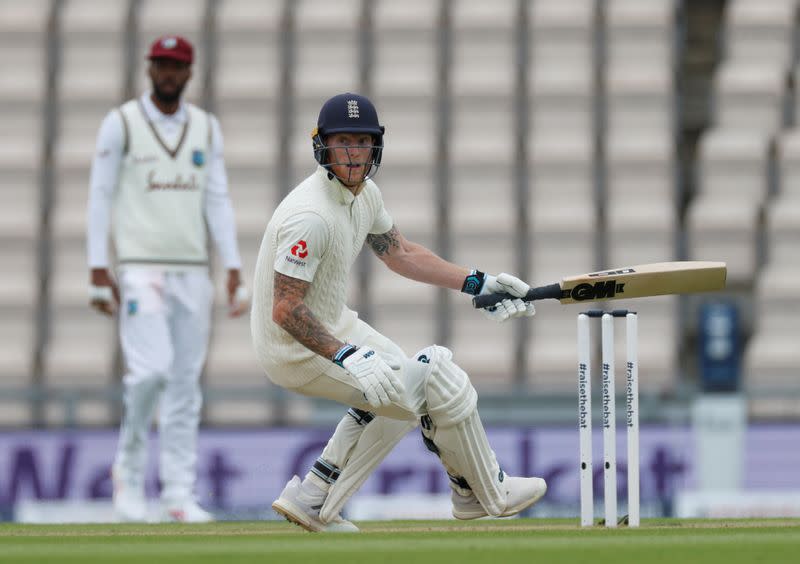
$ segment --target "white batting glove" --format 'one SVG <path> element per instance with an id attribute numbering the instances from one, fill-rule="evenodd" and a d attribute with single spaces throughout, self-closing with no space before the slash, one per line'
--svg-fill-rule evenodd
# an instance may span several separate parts
<path id="1" fill-rule="evenodd" d="M 352 345 L 348 344 L 339 349 L 333 359 L 334 363 L 338 364 L 354 377 L 371 407 L 377 408 L 400 402 L 405 389 L 396 372 L 401 368 L 394 360 L 390 366 L 376 351 L 368 347 L 357 348 Z"/>
<path id="2" fill-rule="evenodd" d="M 503 322 L 509 319 L 520 317 L 529 317 L 535 315 L 535 307 L 532 301 L 525 301 L 521 299 L 508 299 L 488 308 L 483 308 L 484 315 L 496 322 Z M 525 296 L 530 289 L 529 285 L 520 279 L 507 273 L 502 273 L 496 276 L 488 274 L 479 295 L 498 293 L 506 293 L 521 298 Z"/>

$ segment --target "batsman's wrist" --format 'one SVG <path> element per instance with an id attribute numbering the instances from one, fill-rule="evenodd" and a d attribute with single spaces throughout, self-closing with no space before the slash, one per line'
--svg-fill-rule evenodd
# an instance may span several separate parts
<path id="1" fill-rule="evenodd" d="M 338 365 L 343 368 L 343 364 L 344 360 L 356 352 L 357 349 L 358 348 L 351 344 L 347 343 L 337 351 L 331 359 L 333 363 Z"/>
<path id="2" fill-rule="evenodd" d="M 460 292 L 475 296 L 479 295 L 485 284 L 487 277 L 487 275 L 483 272 L 473 269 L 465 278 Z"/>

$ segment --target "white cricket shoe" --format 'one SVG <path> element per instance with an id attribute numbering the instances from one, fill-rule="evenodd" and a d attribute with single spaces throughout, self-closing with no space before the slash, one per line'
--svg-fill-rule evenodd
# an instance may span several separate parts
<path id="1" fill-rule="evenodd" d="M 143 486 L 135 484 L 131 481 L 122 479 L 118 472 L 112 471 L 113 495 L 112 499 L 115 515 L 118 521 L 123 522 L 145 522 L 147 515 L 147 508 Z"/>
<path id="2" fill-rule="evenodd" d="M 501 484 L 505 489 L 507 498 L 506 508 L 498 517 L 507 517 L 515 515 L 533 505 L 543 497 L 547 490 L 546 482 L 542 478 L 534 477 L 512 477 L 507 475 Z M 470 491 L 469 495 L 464 495 L 453 489 L 451 498 L 453 505 L 452 515 L 456 518 L 462 520 L 476 519 L 489 516 L 487 512 L 480 503 L 474 493 Z"/>
<path id="3" fill-rule="evenodd" d="M 358 528 L 351 522 L 344 519 L 338 514 L 330 523 L 323 523 L 318 516 L 327 494 L 320 489 L 316 495 L 303 487 L 300 478 L 295 475 L 287 484 L 277 500 L 272 503 L 272 508 L 288 520 L 311 532 L 329 532 L 348 533 L 359 532 Z"/>
<path id="4" fill-rule="evenodd" d="M 196 523 L 203 523 L 212 522 L 215 520 L 212 514 L 208 512 L 198 505 L 196 501 L 192 499 L 188 499 L 181 502 L 168 502 L 166 501 L 162 503 L 162 522 L 169 522 Z"/>

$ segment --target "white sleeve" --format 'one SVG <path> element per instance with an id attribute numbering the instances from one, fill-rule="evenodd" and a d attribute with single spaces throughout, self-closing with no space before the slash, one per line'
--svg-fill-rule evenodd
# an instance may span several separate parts
<path id="1" fill-rule="evenodd" d="M 374 186 L 375 210 L 375 218 L 369 232 L 371 234 L 383 234 L 389 231 L 393 225 L 393 219 L 385 208 L 381 193 L 377 186 Z"/>
<path id="2" fill-rule="evenodd" d="M 319 214 L 310 211 L 296 214 L 287 218 L 277 231 L 277 246 L 274 270 L 282 274 L 309 282 L 313 279 L 322 257 L 327 250 L 330 239 L 330 235 L 327 224 Z"/>
<path id="3" fill-rule="evenodd" d="M 210 114 L 211 134 L 211 141 L 204 206 L 204 211 L 207 224 L 225 269 L 241 269 L 241 261 L 236 236 L 235 215 L 229 195 L 227 177 L 224 160 L 224 144 L 220 125 L 214 116 Z"/>
<path id="4" fill-rule="evenodd" d="M 91 168 L 87 215 L 87 253 L 89 268 L 107 268 L 109 264 L 109 237 L 113 199 L 117 186 L 119 170 L 123 155 L 125 136 L 122 118 L 118 110 L 112 110 L 105 117 L 100 127 L 96 143 L 96 148 Z"/>

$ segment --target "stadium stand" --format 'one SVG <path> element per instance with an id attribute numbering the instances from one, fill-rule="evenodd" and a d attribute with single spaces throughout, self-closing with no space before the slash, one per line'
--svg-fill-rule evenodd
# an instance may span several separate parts
<path id="1" fill-rule="evenodd" d="M 400 3 L 389 0 L 375 1 L 372 17 L 375 42 L 371 86 L 381 119 L 387 128 L 385 142 L 387 147 L 382 166 L 376 180 L 381 187 L 385 205 L 399 230 L 409 239 L 433 246 L 436 241 L 437 193 L 436 177 L 440 166 L 437 161 L 436 107 L 439 90 L 437 71 L 438 42 L 436 33 L 439 23 L 438 3 L 422 0 Z M 436 327 L 435 309 L 436 289 L 426 288 L 399 277 L 370 257 L 371 262 L 373 314 L 370 321 L 400 346 L 409 355 L 435 341 Z"/>
<path id="2" fill-rule="evenodd" d="M 124 40 L 128 14 L 124 2 L 111 6 L 94 1 L 71 0 L 62 7 L 60 61 L 56 82 L 58 127 L 54 148 L 53 208 L 51 214 L 52 237 L 51 272 L 49 283 L 50 323 L 49 338 L 43 354 L 43 375 L 46 386 L 80 399 L 73 414 L 64 411 L 60 401 L 48 402 L 45 421 L 56 425 L 69 417 L 76 424 L 106 424 L 112 422 L 113 408 L 109 397 L 100 397 L 115 384 L 117 377 L 114 368 L 116 345 L 114 321 L 100 316 L 87 307 L 86 224 L 86 207 L 89 172 L 99 124 L 108 112 L 124 100 L 127 71 Z"/>
<path id="3" fill-rule="evenodd" d="M 529 3 L 529 46 L 527 72 L 528 99 L 530 116 L 528 154 L 530 177 L 530 195 L 528 203 L 529 232 L 532 279 L 538 284 L 551 283 L 570 273 L 583 272 L 597 268 L 596 237 L 599 227 L 599 212 L 596 188 L 597 147 L 595 130 L 597 62 L 594 55 L 597 26 L 595 3 L 590 0 L 548 0 Z M 539 304 L 539 316 L 531 325 L 527 346 L 530 351 L 527 379 L 536 392 L 565 392 L 573 388 L 574 365 L 563 360 L 575 356 L 574 343 L 576 328 L 574 314 L 558 315 L 549 305 Z"/>
<path id="4" fill-rule="evenodd" d="M 23 7 L 7 0 L 0 3 L 0 118 L 4 126 L 0 129 L 0 245 L 3 261 L 3 274 L 0 278 L 0 372 L 3 376 L 0 390 L 5 393 L 14 388 L 25 390 L 33 385 L 33 362 L 36 345 L 37 309 L 39 303 L 38 262 L 42 201 L 40 187 L 40 164 L 44 149 L 42 141 L 44 128 L 43 111 L 46 94 L 47 64 L 46 35 L 50 3 L 42 0 L 28 2 Z M 31 423 L 31 413 L 24 402 L 4 403 L 0 416 L 0 425 Z"/>
<path id="5" fill-rule="evenodd" d="M 791 65 L 794 49 L 793 30 L 796 24 L 797 2 L 793 0 L 774 0 L 756 3 L 736 0 L 727 3 L 723 28 L 725 52 L 715 76 L 714 109 L 714 127 L 705 133 L 701 141 L 697 193 L 686 215 L 690 258 L 713 257 L 728 262 L 730 283 L 751 286 L 755 281 L 759 265 L 758 252 L 762 208 L 772 188 L 769 163 L 773 156 L 775 134 L 788 124 L 787 100 L 791 100 Z M 769 41 L 758 40 L 768 35 Z"/>
<path id="6" fill-rule="evenodd" d="M 677 108 L 676 66 L 680 45 L 678 4 L 672 0 L 660 0 L 643 3 L 629 0 L 611 0 L 605 3 L 606 69 L 606 88 L 605 151 L 607 167 L 605 203 L 607 266 L 619 266 L 677 259 L 678 193 L 676 152 Z M 677 369 L 678 335 L 677 298 L 660 297 L 619 304 L 640 313 L 639 355 L 642 374 L 647 374 L 641 385 L 642 392 L 662 393 L 673 386 Z M 623 374 L 618 374 L 619 384 L 624 382 Z M 622 366 L 623 357 L 618 356 L 618 366 Z M 622 355 L 623 346 L 616 349 Z"/>
<path id="7" fill-rule="evenodd" d="M 488 4 L 479 0 L 460 0 L 451 4 L 450 22 L 452 26 L 451 69 L 448 93 L 451 121 L 450 138 L 449 195 L 450 230 L 453 246 L 451 259 L 460 264 L 495 274 L 515 269 L 516 262 L 516 195 L 514 183 L 515 137 L 515 118 L 513 112 L 516 59 L 514 45 L 515 4 L 509 3 Z M 480 332 L 477 339 L 476 326 L 482 319 L 479 313 L 470 308 L 464 296 L 457 296 L 453 301 L 452 347 L 457 361 L 473 378 L 477 389 L 488 388 L 494 392 L 509 390 L 514 379 L 513 344 L 513 326 Z M 491 212 L 487 213 L 486 197 L 491 198 Z"/>
<path id="8" fill-rule="evenodd" d="M 567 274 L 635 263 L 685 259 L 727 260 L 731 288 L 752 311 L 752 334 L 743 363 L 752 414 L 769 418 L 795 412 L 774 399 L 796 387 L 798 317 L 796 293 L 800 215 L 797 64 L 798 0 L 726 0 L 719 40 L 721 59 L 712 77 L 711 126 L 700 134 L 696 152 L 685 151 L 694 168 L 680 169 L 683 46 L 689 2 L 681 0 L 527 0 L 494 3 L 477 0 L 175 0 L 165 3 L 154 0 L 0 0 L 0 245 L 5 273 L 0 279 L 0 425 L 115 425 L 120 371 L 114 324 L 86 307 L 85 229 L 88 177 L 97 129 L 107 111 L 147 88 L 145 50 L 157 35 L 180 32 L 196 44 L 198 58 L 186 97 L 214 112 L 221 122 L 246 281 L 250 284 L 263 229 L 283 193 L 313 170 L 310 136 L 321 102 L 336 92 L 360 91 L 374 98 L 387 129 L 385 160 L 377 179 L 387 206 L 401 232 L 458 262 L 494 273 L 522 268 L 533 283 L 550 283 Z M 410 354 L 435 341 L 453 348 L 481 392 L 527 396 L 574 394 L 575 315 L 581 308 L 542 303 L 532 323 L 487 328 L 465 298 L 398 278 L 371 256 L 359 262 L 351 286 L 351 304 Z M 204 382 L 209 391 L 203 419 L 212 425 L 254 425 L 313 420 L 316 404 L 282 397 L 266 380 L 253 356 L 247 321 L 227 319 L 221 268 L 214 264 L 217 305 Z M 643 397 L 667 394 L 693 383 L 680 371 L 694 360 L 681 358 L 681 344 L 694 330 L 676 298 L 614 303 L 640 311 L 640 349 Z"/>
<path id="9" fill-rule="evenodd" d="M 275 184 L 277 151 L 279 136 L 277 124 L 280 72 L 280 27 L 284 12 L 283 1 L 226 0 L 219 5 L 216 22 L 217 68 L 213 85 L 213 107 L 222 127 L 230 192 L 236 216 L 245 283 L 250 284 L 264 230 L 280 194 Z M 271 405 L 268 399 L 268 382 L 253 353 L 248 320 L 228 318 L 227 311 L 224 270 L 216 267 L 214 320 L 203 384 L 215 400 L 205 403 L 204 421 L 211 425 L 249 424 L 256 425 L 269 421 Z"/>
<path id="10" fill-rule="evenodd" d="M 800 332 L 800 314 L 797 296 L 797 270 L 800 263 L 800 185 L 800 131 L 793 127 L 780 137 L 777 150 L 780 188 L 776 197 L 769 202 L 766 212 L 766 263 L 754 289 L 755 321 L 754 335 L 746 351 L 744 362 L 745 384 L 755 395 L 753 413 L 759 415 L 781 415 L 781 402 L 774 402 L 774 396 L 798 390 L 797 380 L 793 375 L 800 357 L 797 345 L 797 336 Z M 757 397 L 764 391 L 772 393 L 766 398 Z"/>

